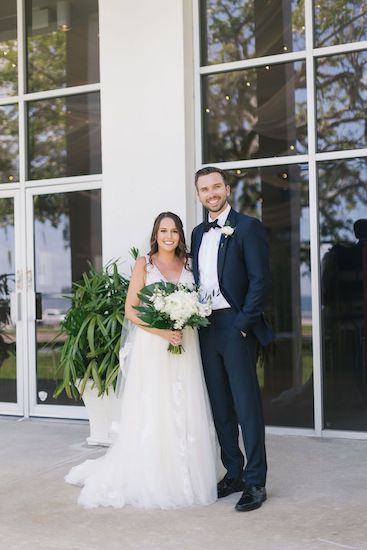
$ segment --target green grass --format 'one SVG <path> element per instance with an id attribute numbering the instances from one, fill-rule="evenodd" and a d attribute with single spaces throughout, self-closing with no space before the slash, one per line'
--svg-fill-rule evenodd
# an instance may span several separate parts
<path id="1" fill-rule="evenodd" d="M 306 382 L 312 374 L 313 370 L 313 362 L 312 351 L 311 346 L 307 345 L 308 346 L 304 345 L 302 356 L 302 385 Z M 257 374 L 259 382 L 260 387 L 263 388 L 264 386 L 264 368 L 260 365 L 258 360 L 257 367 Z"/>
<path id="2" fill-rule="evenodd" d="M 60 351 L 49 352 L 51 351 L 45 352 L 39 351 L 37 357 L 37 378 L 43 379 L 62 380 L 62 372 L 56 373 L 59 362 L 60 354 Z M 3 364 L 0 368 L 0 379 L 16 379 L 16 363 L 15 356 L 11 356 L 5 360 Z"/>
<path id="3" fill-rule="evenodd" d="M 16 377 L 16 371 L 15 356 L 12 355 L 5 360 L 0 368 L 0 379 L 15 379 Z"/>
<path id="4" fill-rule="evenodd" d="M 54 351 L 38 349 L 37 358 L 37 377 L 40 379 L 46 379 L 58 381 L 62 380 L 62 373 L 57 371 L 61 352 L 55 348 Z M 302 383 L 306 382 L 312 374 L 313 367 L 312 348 L 305 340 L 304 343 L 302 358 Z M 12 355 L 6 359 L 0 369 L 0 379 L 7 379 L 16 380 L 16 367 L 15 356 Z M 257 364 L 257 373 L 260 386 L 262 389 L 264 386 L 264 368 Z M 307 336 L 310 336 L 310 331 L 311 327 L 306 328 Z M 45 331 L 50 332 L 49 327 Z M 58 332 L 55 328 L 55 334 Z"/>

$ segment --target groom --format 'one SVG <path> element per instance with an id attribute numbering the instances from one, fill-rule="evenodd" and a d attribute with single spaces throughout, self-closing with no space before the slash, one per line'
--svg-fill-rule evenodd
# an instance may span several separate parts
<path id="1" fill-rule="evenodd" d="M 225 172 L 216 167 L 204 167 L 195 174 L 195 183 L 199 200 L 209 213 L 208 219 L 193 229 L 191 247 L 195 281 L 200 285 L 204 292 L 213 296 L 212 304 L 213 310 L 208 327 L 201 328 L 199 332 L 201 352 L 205 377 L 220 445 L 222 462 L 228 472 L 218 484 L 218 499 L 243 490 L 242 496 L 236 505 L 237 511 L 247 511 L 259 508 L 266 499 L 265 485 L 267 469 L 265 445 L 265 432 L 260 391 L 256 373 L 256 340 L 262 345 L 268 344 L 273 338 L 273 334 L 263 315 L 264 302 L 270 283 L 267 245 L 264 227 L 258 219 L 237 213 L 228 203 L 230 189 Z M 238 445 L 238 424 L 240 424 L 246 453 L 246 465 L 244 470 L 244 457 Z"/>

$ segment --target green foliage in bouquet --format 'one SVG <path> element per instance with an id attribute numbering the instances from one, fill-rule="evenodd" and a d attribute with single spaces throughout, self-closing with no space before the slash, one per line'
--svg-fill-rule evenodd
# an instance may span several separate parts
<path id="1" fill-rule="evenodd" d="M 134 306 L 138 313 L 138 317 L 142 320 L 144 324 L 152 328 L 175 330 L 180 330 L 186 327 L 201 327 L 206 326 L 210 323 L 207 317 L 211 311 L 211 307 L 200 301 L 199 293 L 197 288 L 189 288 L 184 285 L 171 283 L 162 281 L 145 286 L 138 294 L 142 305 Z M 168 349 L 171 353 L 180 354 L 184 349 L 182 345 L 174 345 L 170 343 Z M 189 299 L 190 294 L 195 300 Z M 174 300 L 169 300 L 170 296 Z"/>
<path id="2" fill-rule="evenodd" d="M 165 329 L 174 330 L 174 323 L 171 319 L 168 314 L 163 311 L 157 311 L 151 299 L 157 290 L 160 290 L 165 297 L 180 289 L 180 285 L 178 284 L 163 281 L 158 283 L 153 283 L 144 287 L 138 294 L 142 305 L 133 307 L 138 311 L 138 317 L 147 325 L 152 328 Z M 185 322 L 185 326 L 196 327 L 203 327 L 209 325 L 209 320 L 205 317 L 198 315 L 191 315 L 189 319 Z M 188 292 L 190 291 L 186 288 Z"/>
<path id="3" fill-rule="evenodd" d="M 177 287 L 174 283 L 164 282 L 159 283 L 153 283 L 142 288 L 138 295 L 139 298 L 142 305 L 134 306 L 138 313 L 138 316 L 144 324 L 152 328 L 163 329 L 173 329 L 173 324 L 168 315 L 162 311 L 158 312 L 154 306 L 151 299 L 155 291 L 158 289 L 162 290 L 164 294 L 169 294 L 175 291 Z"/>
<path id="4" fill-rule="evenodd" d="M 54 397 L 58 396 L 64 389 L 68 396 L 76 399 L 82 396 L 88 380 L 92 380 L 100 395 L 107 393 L 109 388 L 115 386 L 119 370 L 119 354 L 121 330 L 124 319 L 124 310 L 129 280 L 118 272 L 116 262 L 111 262 L 99 272 L 91 266 L 89 272 L 83 274 L 82 280 L 73 284 L 73 290 L 71 298 L 72 305 L 61 324 L 61 333 L 67 336 L 62 349 L 59 367 L 63 374 L 63 380 L 55 391 Z"/>

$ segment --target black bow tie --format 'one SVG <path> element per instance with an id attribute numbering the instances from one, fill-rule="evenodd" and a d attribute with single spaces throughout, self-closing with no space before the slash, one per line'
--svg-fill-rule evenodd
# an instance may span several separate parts
<path id="1" fill-rule="evenodd" d="M 215 228 L 220 227 L 220 226 L 217 221 L 217 220 L 212 221 L 214 222 L 207 222 L 209 221 L 204 222 L 204 232 L 206 232 L 213 228 Z"/>

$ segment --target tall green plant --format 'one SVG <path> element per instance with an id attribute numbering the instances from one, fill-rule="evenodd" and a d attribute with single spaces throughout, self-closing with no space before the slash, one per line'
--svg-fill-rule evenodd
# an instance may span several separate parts
<path id="1" fill-rule="evenodd" d="M 129 280 L 118 272 L 116 262 L 111 262 L 99 272 L 91 267 L 88 273 L 84 273 L 81 281 L 73 284 L 72 305 L 61 324 L 61 331 L 66 337 L 61 354 L 59 368 L 63 373 L 63 380 L 54 393 L 55 398 L 64 390 L 70 398 L 78 398 L 82 396 L 88 380 L 92 380 L 98 390 L 98 394 L 102 395 L 115 385 L 119 369 L 119 353 L 121 329 L 124 319 L 124 309 Z"/>

